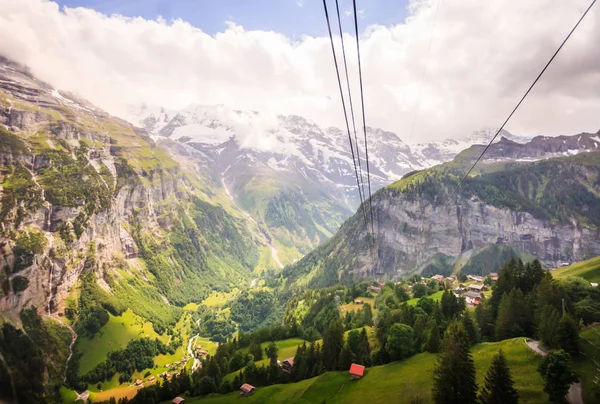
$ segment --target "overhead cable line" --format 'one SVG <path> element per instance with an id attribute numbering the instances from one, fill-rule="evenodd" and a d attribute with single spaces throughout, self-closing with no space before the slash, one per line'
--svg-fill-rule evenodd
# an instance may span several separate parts
<path id="1" fill-rule="evenodd" d="M 498 135 L 503 129 L 508 122 L 540 79 L 566 43 L 578 27 L 582 21 L 596 2 L 596 0 L 592 0 L 591 4 L 587 8 L 574 26 L 539 74 L 517 104 L 490 141 L 476 160 L 447 199 L 438 212 L 442 211 L 450 200 L 452 199 L 458 190 L 492 144 Z M 433 218 L 427 226 L 428 230 L 435 220 L 438 214 L 435 214 Z"/>
<path id="2" fill-rule="evenodd" d="M 363 176 L 360 156 L 360 152 L 359 143 L 358 144 L 353 103 L 351 93 L 350 82 L 347 65 L 347 60 L 345 50 L 341 20 L 340 16 L 338 0 L 335 0 L 339 30 L 340 40 L 341 40 L 342 56 L 343 60 L 348 94 L 348 99 L 350 107 L 351 118 L 352 122 L 352 126 L 354 134 L 354 139 L 356 150 L 356 154 L 358 162 L 358 168 L 360 179 L 361 189 L 364 201 L 366 200 Z"/>
<path id="3" fill-rule="evenodd" d="M 370 172 L 368 152 L 368 146 L 366 128 L 366 122 L 364 100 L 364 96 L 362 74 L 362 67 L 360 53 L 359 37 L 357 11 L 356 4 L 356 0 L 353 0 L 354 23 L 355 29 L 356 47 L 357 51 L 358 65 L 361 106 L 363 129 L 365 150 L 365 154 L 367 174 L 369 200 L 369 207 L 371 222 L 371 227 L 373 240 L 373 244 L 375 242 L 374 221 L 372 205 L 372 196 L 371 189 Z"/>
<path id="4" fill-rule="evenodd" d="M 339 70 L 330 23 L 326 0 L 323 0 L 323 4 L 326 18 L 331 46 L 337 78 L 345 120 L 353 161 L 354 169 L 359 193 L 365 228 L 368 233 L 366 212 L 364 206 L 363 196 L 361 190 L 355 156 L 348 119 L 347 111 L 344 98 L 342 85 Z"/>

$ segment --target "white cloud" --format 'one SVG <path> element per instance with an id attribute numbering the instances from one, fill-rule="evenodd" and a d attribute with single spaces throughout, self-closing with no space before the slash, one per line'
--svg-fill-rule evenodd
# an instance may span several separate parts
<path id="1" fill-rule="evenodd" d="M 297 6 L 301 8 L 302 7 L 304 6 L 304 1 L 302 0 L 297 0 L 296 3 Z"/>
<path id="2" fill-rule="evenodd" d="M 304 37 L 297 42 L 275 32 L 249 31 L 231 22 L 225 31 L 211 36 L 181 20 L 171 22 L 103 15 L 86 8 L 60 8 L 54 3 L 43 0 L 0 0 L 0 53 L 30 67 L 35 74 L 59 88 L 75 92 L 114 114 L 121 114 L 128 104 L 143 102 L 179 109 L 190 103 L 230 105 L 235 108 L 302 115 L 324 124 L 341 125 L 343 119 L 328 38 Z M 440 3 L 425 81 L 420 84 L 435 14 L 435 3 L 425 0 L 412 0 L 406 23 L 388 27 L 369 26 L 361 38 L 367 124 L 392 130 L 408 140 L 418 94 L 421 100 L 412 141 L 418 141 L 464 135 L 480 127 L 500 124 L 587 6 L 588 0 L 559 1 L 493 2 L 477 0 L 456 0 Z M 556 134 L 600 130 L 600 47 L 596 46 L 600 34 L 600 5 L 587 17 L 508 126 L 512 132 Z M 352 82 L 357 82 L 354 38 L 347 36 L 346 40 Z M 360 99 L 355 85 L 354 100 Z"/>

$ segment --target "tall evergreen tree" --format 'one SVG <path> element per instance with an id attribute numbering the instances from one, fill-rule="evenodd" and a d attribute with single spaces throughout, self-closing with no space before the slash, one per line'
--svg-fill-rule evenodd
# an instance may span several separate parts
<path id="1" fill-rule="evenodd" d="M 467 311 L 462 317 L 462 324 L 466 331 L 469 336 L 471 343 L 473 345 L 479 342 L 479 331 L 476 324 L 470 314 Z"/>
<path id="2" fill-rule="evenodd" d="M 525 331 L 526 323 L 524 310 L 526 310 L 525 300 L 523 294 L 520 289 L 513 289 L 507 294 L 505 293 L 502 297 L 499 308 L 495 331 L 495 339 L 499 341 L 505 339 L 525 335 Z"/>
<path id="3" fill-rule="evenodd" d="M 439 351 L 440 339 L 440 332 L 436 322 L 434 321 L 429 329 L 428 333 L 428 337 L 425 346 L 425 350 L 431 353 L 436 353 Z"/>
<path id="4" fill-rule="evenodd" d="M 573 356 L 578 355 L 579 351 L 579 328 L 577 323 L 570 314 L 566 314 L 562 316 L 559 322 L 557 332 L 557 338 L 560 348 L 564 350 Z"/>
<path id="5" fill-rule="evenodd" d="M 333 319 L 331 322 L 323 337 L 323 346 L 322 350 L 323 354 L 323 364 L 326 370 L 338 370 L 340 355 L 344 345 L 344 329 L 340 321 Z"/>
<path id="6" fill-rule="evenodd" d="M 441 352 L 435 365 L 434 372 L 434 384 L 432 392 L 435 404 L 475 404 L 477 401 L 477 388 L 475 376 L 476 373 L 474 363 L 470 351 L 470 339 L 466 331 L 460 322 L 456 321 L 449 325 L 442 342 Z"/>
<path id="7" fill-rule="evenodd" d="M 514 404 L 518 403 L 518 394 L 516 390 L 503 352 L 501 350 L 493 357 L 491 365 L 485 377 L 485 385 L 479 396 L 481 404 Z"/>

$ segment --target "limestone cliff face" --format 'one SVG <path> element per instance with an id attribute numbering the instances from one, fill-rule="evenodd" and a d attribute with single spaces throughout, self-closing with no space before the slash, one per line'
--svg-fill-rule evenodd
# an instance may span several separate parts
<path id="1" fill-rule="evenodd" d="M 503 244 L 525 251 L 538 258 L 549 267 L 554 267 L 563 262 L 573 262 L 600 255 L 600 235 L 597 230 L 581 226 L 575 220 L 568 224 L 554 224 L 547 220 L 541 220 L 526 212 L 521 212 L 489 205 L 475 197 L 461 200 L 456 204 L 441 209 L 423 201 L 412 202 L 401 196 L 382 195 L 374 200 L 373 207 L 377 213 L 378 219 L 376 229 L 379 254 L 379 266 L 373 266 L 365 260 L 366 270 L 393 275 L 401 275 L 423 263 L 438 253 L 456 257 L 466 252 L 498 243 Z"/>
<path id="2" fill-rule="evenodd" d="M 408 175 L 403 179 L 377 192 L 371 200 L 374 218 L 373 235 L 370 225 L 365 228 L 361 210 L 345 222 L 333 238 L 284 271 L 291 284 L 328 285 L 351 278 L 366 278 L 393 279 L 417 271 L 441 253 L 459 266 L 482 249 L 499 244 L 524 252 L 539 259 L 550 269 L 564 262 L 574 262 L 600 255 L 600 151 L 589 151 L 576 155 L 545 159 L 532 162 L 499 162 L 496 158 L 479 163 L 476 174 L 467 179 L 457 193 L 446 203 L 471 161 L 464 162 L 464 155 L 450 163 Z"/>
<path id="3" fill-rule="evenodd" d="M 158 219 L 168 208 L 167 200 L 176 197 L 181 203 L 190 197 L 178 164 L 166 157 L 157 155 L 154 143 L 146 134 L 82 102 L 66 98 L 43 83 L 36 81 L 17 66 L 2 62 L 0 70 L 0 204 L 2 210 L 0 224 L 0 264 L 2 283 L 0 295 L 0 312 L 15 313 L 30 304 L 48 313 L 63 312 L 65 300 L 78 280 L 86 261 L 85 257 L 92 251 L 95 258 L 95 272 L 100 285 L 110 292 L 110 287 L 103 280 L 106 272 L 116 264 L 138 258 L 138 247 L 130 232 L 133 216 L 143 217 L 144 230 L 151 231 L 170 226 L 169 218 Z M 46 240 L 41 251 L 32 251 L 19 247 L 18 238 L 29 232 L 40 232 Z M 122 159 L 127 154 L 140 164 L 134 168 Z M 65 189 L 56 191 L 53 180 Z M 26 283 L 25 287 L 17 287 L 17 283 Z"/>

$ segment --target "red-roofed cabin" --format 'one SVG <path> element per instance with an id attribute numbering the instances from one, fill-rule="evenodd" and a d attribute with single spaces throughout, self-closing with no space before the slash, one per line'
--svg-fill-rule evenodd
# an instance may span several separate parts
<path id="1" fill-rule="evenodd" d="M 352 364 L 350 368 L 350 380 L 356 380 L 362 378 L 364 374 L 365 366 L 360 365 L 356 364 Z"/>
<path id="2" fill-rule="evenodd" d="M 255 387 L 249 384 L 245 383 L 240 387 L 240 396 L 248 396 L 253 394 L 256 389 Z"/>
<path id="3" fill-rule="evenodd" d="M 177 397 L 172 400 L 172 403 L 175 404 L 179 404 L 184 403 L 184 398 L 178 397 Z"/>
<path id="4" fill-rule="evenodd" d="M 289 358 L 283 361 L 281 365 L 283 371 L 288 374 L 291 374 L 293 370 L 294 360 L 293 356 L 292 358 Z"/>

